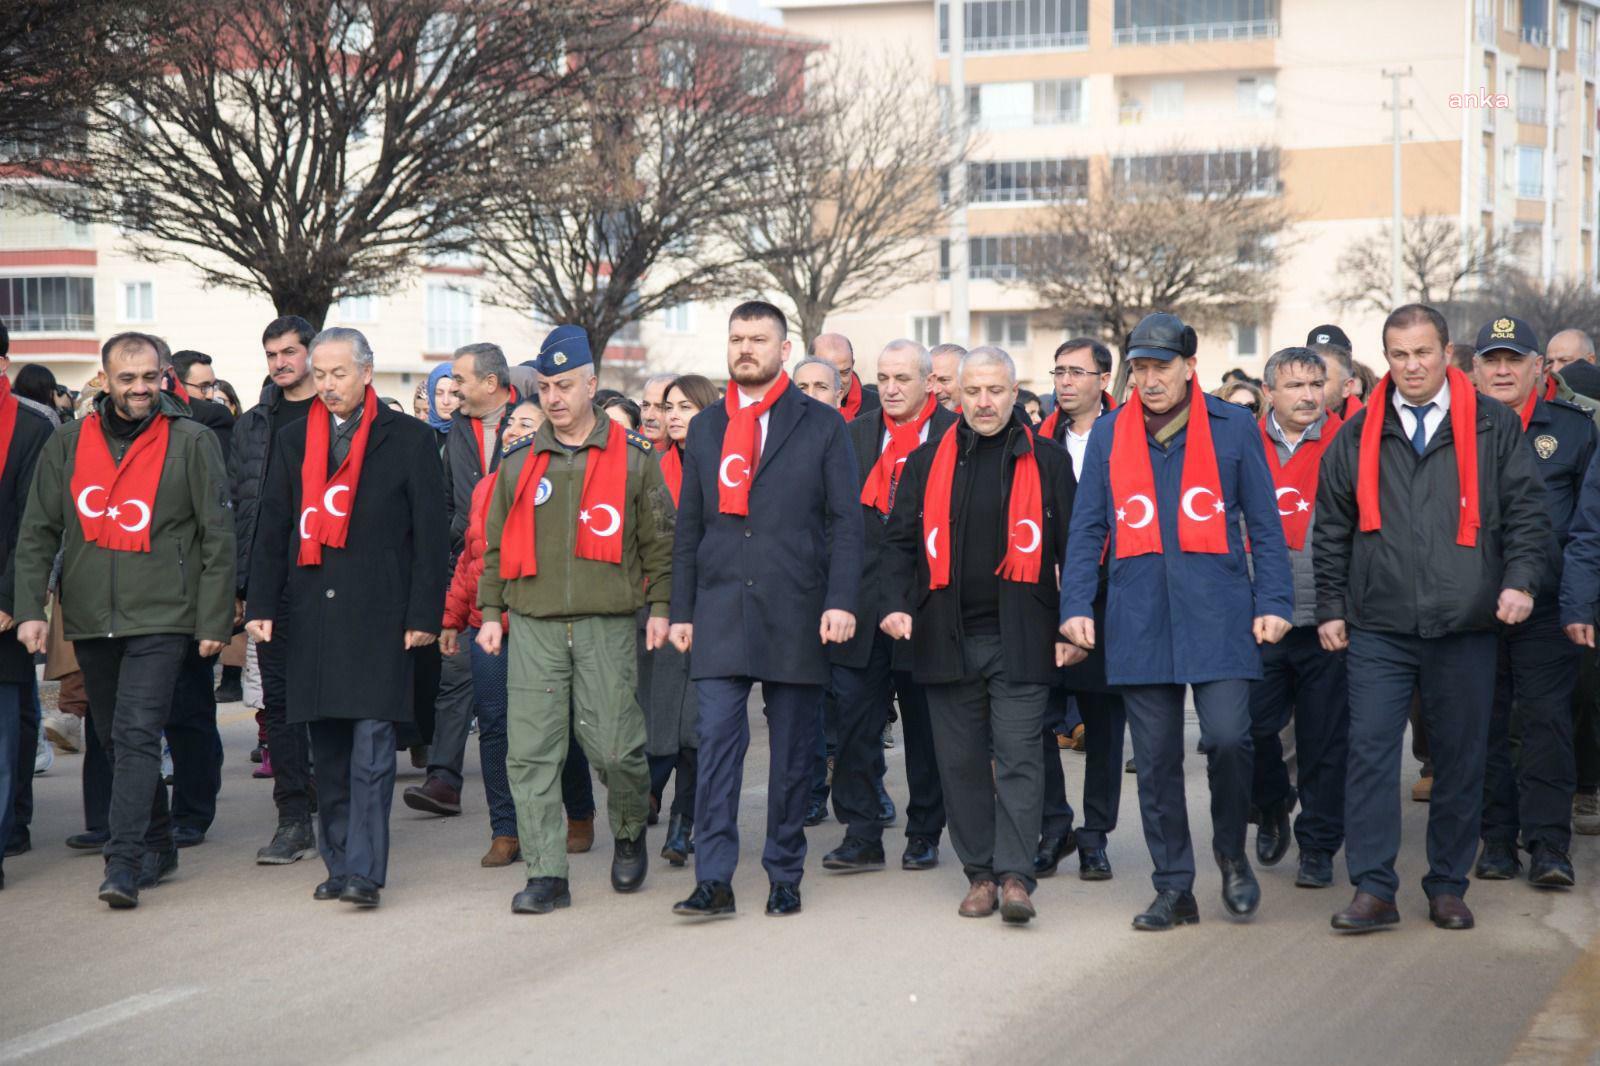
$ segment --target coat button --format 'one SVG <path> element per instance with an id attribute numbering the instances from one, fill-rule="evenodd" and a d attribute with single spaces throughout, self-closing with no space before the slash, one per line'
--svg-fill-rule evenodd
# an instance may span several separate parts
<path id="1" fill-rule="evenodd" d="M 331 589 L 327 589 L 325 593 L 326 598 L 331 599 L 335 597 L 335 590 Z"/>
<path id="2" fill-rule="evenodd" d="M 748 528 L 744 530 L 744 537 L 748 539 L 748 538 L 752 537 L 752 531 Z"/>
<path id="3" fill-rule="evenodd" d="M 747 587 L 754 585 L 754 579 L 747 579 L 746 583 Z"/>

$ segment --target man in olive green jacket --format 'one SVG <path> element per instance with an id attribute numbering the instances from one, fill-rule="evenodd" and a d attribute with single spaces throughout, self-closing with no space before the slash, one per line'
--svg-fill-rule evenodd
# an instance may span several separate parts
<path id="1" fill-rule="evenodd" d="M 516 913 L 545 913 L 571 904 L 559 782 L 567 750 L 569 697 L 575 713 L 576 736 L 608 791 L 608 816 L 616 840 L 611 879 L 616 892 L 632 892 L 643 883 L 647 867 L 644 845 L 649 781 L 644 749 L 647 727 L 636 697 L 636 611 L 648 601 L 647 648 L 659 647 L 666 638 L 674 507 L 647 438 L 616 425 L 592 402 L 597 384 L 585 333 L 566 325 L 551 332 L 538 356 L 539 394 L 547 421 L 528 443 L 503 457 L 489 505 L 479 600 L 484 615 L 477 643 L 491 655 L 508 643 L 507 767 L 528 881 L 512 902 Z M 509 640 L 498 621 L 504 609 L 510 612 Z"/>
<path id="2" fill-rule="evenodd" d="M 65 546 L 60 602 L 66 639 L 74 641 L 96 728 L 114 768 L 105 875 L 99 898 L 116 909 L 136 906 L 140 888 L 151 887 L 177 866 L 165 789 L 160 780 L 161 739 L 179 669 L 196 638 L 201 656 L 216 655 L 231 639 L 234 616 L 235 545 L 224 466 L 216 436 L 189 417 L 183 404 L 160 388 L 159 340 L 140 333 L 112 336 L 101 351 L 108 386 L 88 417 L 59 426 L 39 457 L 15 556 L 18 639 L 36 653 L 45 647 L 45 591 L 57 550 Z"/>

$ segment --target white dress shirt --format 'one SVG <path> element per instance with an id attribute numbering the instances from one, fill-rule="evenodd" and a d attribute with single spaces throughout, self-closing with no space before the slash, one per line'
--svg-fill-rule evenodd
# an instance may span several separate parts
<path id="1" fill-rule="evenodd" d="M 764 453 L 767 437 L 767 432 L 770 413 L 770 407 L 767 412 L 762 413 L 758 419 L 760 430 L 757 457 Z M 760 403 L 763 398 L 753 398 L 747 395 L 742 388 L 735 386 L 738 392 L 740 409 Z"/>
<path id="2" fill-rule="evenodd" d="M 1409 409 L 1431 402 L 1435 405 L 1423 418 L 1424 432 L 1424 447 L 1429 443 L 1448 413 L 1450 406 L 1450 386 L 1447 378 L 1436 395 L 1415 405 L 1403 397 L 1397 388 L 1392 391 L 1392 403 L 1400 416 L 1402 428 L 1408 440 L 1412 439 L 1416 429 L 1416 413 Z"/>
<path id="3" fill-rule="evenodd" d="M 919 441 L 926 444 L 931 423 L 931 417 L 929 421 L 924 423 L 919 432 Z M 885 428 L 880 440 L 880 454 L 887 448 L 890 440 L 890 432 Z"/>
<path id="4" fill-rule="evenodd" d="M 1081 479 L 1082 467 L 1090 433 L 1076 434 L 1072 428 L 1072 423 L 1069 419 L 1065 428 L 1064 437 L 1064 443 L 1072 462 L 1075 478 Z M 1103 402 L 1095 415 L 1096 419 L 1105 413 Z"/>

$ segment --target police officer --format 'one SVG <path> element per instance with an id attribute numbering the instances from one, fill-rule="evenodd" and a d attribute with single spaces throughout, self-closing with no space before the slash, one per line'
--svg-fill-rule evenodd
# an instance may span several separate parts
<path id="1" fill-rule="evenodd" d="M 1530 852 L 1529 880 L 1541 886 L 1573 886 L 1575 873 L 1568 857 L 1571 801 L 1576 787 L 1571 708 L 1579 661 L 1578 649 L 1562 635 L 1556 591 L 1560 587 L 1563 548 L 1585 474 L 1596 449 L 1597 428 L 1587 412 L 1566 400 L 1544 398 L 1544 361 L 1534 331 L 1520 319 L 1502 315 L 1480 329 L 1473 364 L 1478 391 L 1502 401 L 1518 414 L 1544 484 L 1553 535 L 1541 594 L 1528 621 L 1501 630 L 1494 704 L 1490 720 L 1481 833 L 1484 845 L 1474 873 L 1479 880 L 1507 880 L 1520 872 L 1518 844 Z M 1511 739 L 1514 734 L 1521 741 L 1514 760 Z"/>

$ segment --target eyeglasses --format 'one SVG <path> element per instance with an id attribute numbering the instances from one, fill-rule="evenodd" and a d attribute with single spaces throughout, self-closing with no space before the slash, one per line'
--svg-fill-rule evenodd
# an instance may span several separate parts
<path id="1" fill-rule="evenodd" d="M 1090 377 L 1098 377 L 1100 372 L 1088 370 L 1076 367 L 1056 367 L 1051 372 L 1051 376 L 1058 380 L 1067 377 L 1075 382 L 1079 382 Z"/>
<path id="2" fill-rule="evenodd" d="M 215 382 L 199 383 L 199 384 L 184 383 L 187 391 L 198 393 L 204 396 L 211 396 L 216 392 L 217 386 Z"/>

